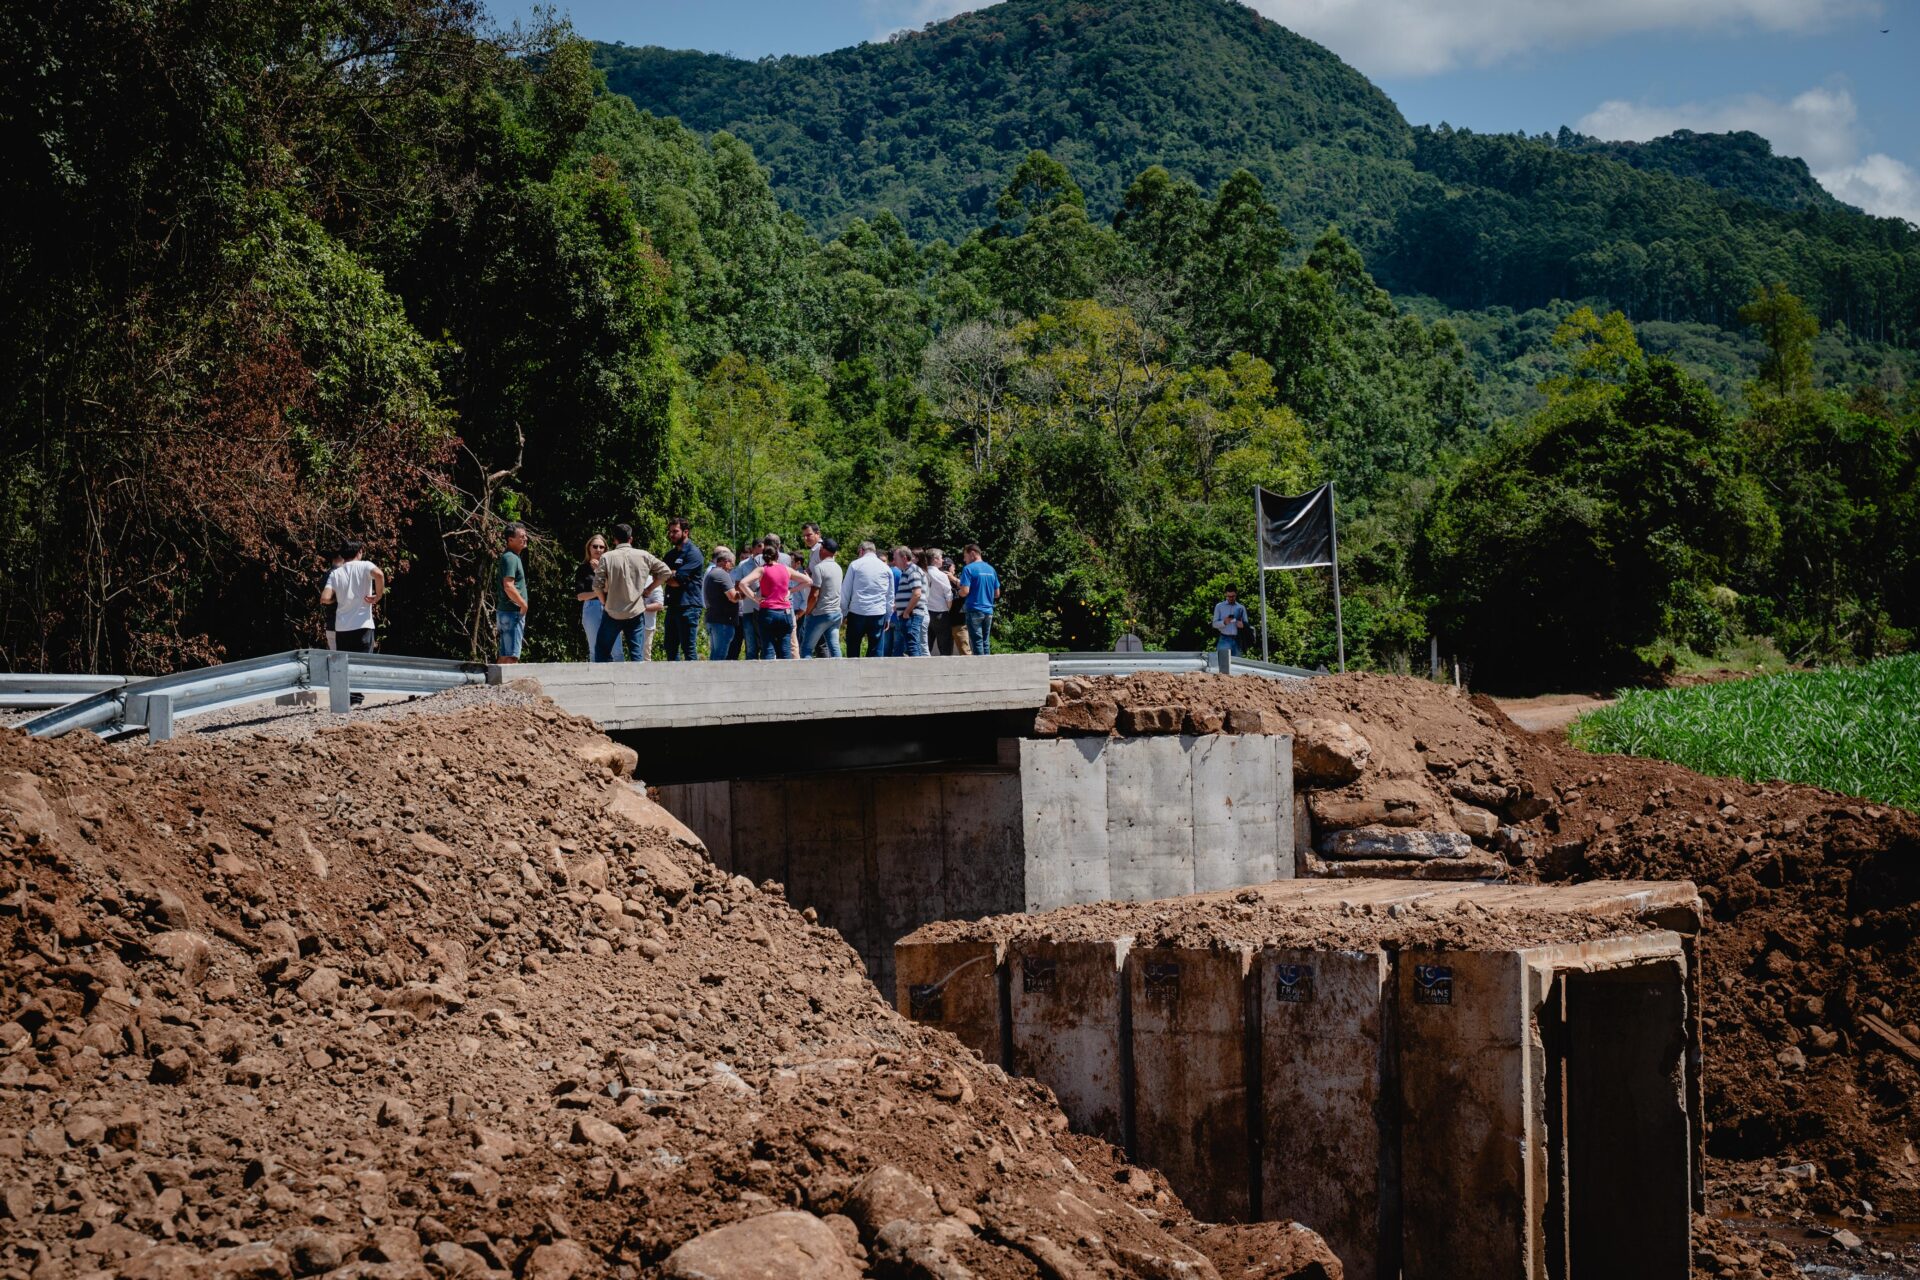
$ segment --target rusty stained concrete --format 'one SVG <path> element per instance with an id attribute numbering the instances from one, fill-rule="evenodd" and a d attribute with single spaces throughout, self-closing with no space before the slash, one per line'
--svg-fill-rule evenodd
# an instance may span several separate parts
<path id="1" fill-rule="evenodd" d="M 1329 1241 L 1352 1277 L 1544 1279 L 1549 1253 L 1560 1253 L 1563 1275 L 1620 1275 L 1617 1249 L 1634 1242 L 1634 1275 L 1685 1276 L 1698 1164 L 1698 1035 L 1692 936 L 1660 925 L 1697 929 L 1698 898 L 1690 884 L 1621 884 L 1554 887 L 1434 886 L 1385 881 L 1260 886 L 1271 904 L 1362 909 L 1379 938 L 1373 946 L 1249 945 L 1241 928 L 1218 948 L 1146 946 L 1123 928 L 1149 922 L 1176 902 L 1113 908 L 1116 937 L 1062 941 L 1047 916 L 982 923 L 974 944 L 1002 946 L 1005 980 L 979 963 L 953 972 L 946 988 L 969 987 L 953 1007 L 972 1010 L 1004 998 L 1003 1037 L 969 1035 L 986 1017 L 943 1023 L 976 1049 L 1051 1086 L 1078 1127 L 1121 1142 L 1135 1160 L 1160 1169 L 1200 1217 L 1290 1219 L 1309 1223 Z M 1496 946 L 1399 947 L 1390 905 L 1417 900 L 1485 922 Z M 1513 910 L 1550 935 L 1556 909 L 1564 923 L 1597 911 L 1618 922 L 1616 936 L 1515 945 L 1499 917 Z M 901 1009 L 911 1015 L 905 976 L 921 942 L 901 941 Z M 952 926 L 933 926 L 929 951 L 952 946 Z"/>

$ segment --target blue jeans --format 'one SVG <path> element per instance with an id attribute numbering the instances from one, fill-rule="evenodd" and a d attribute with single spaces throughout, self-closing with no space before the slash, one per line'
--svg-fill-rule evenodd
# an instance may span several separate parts
<path id="1" fill-rule="evenodd" d="M 738 656 L 741 660 L 757 660 L 760 656 L 759 609 L 751 611 L 742 611 L 740 615 L 739 630 L 740 646 Z"/>
<path id="2" fill-rule="evenodd" d="M 801 621 L 801 658 L 811 658 L 824 639 L 826 655 L 835 658 L 841 657 L 838 629 L 841 619 L 839 613 L 827 614 L 817 612 Z"/>
<path id="3" fill-rule="evenodd" d="M 979 610 L 966 610 L 966 625 L 973 653 L 980 656 L 991 654 L 990 635 L 993 613 Z"/>
<path id="4" fill-rule="evenodd" d="M 738 630 L 737 624 L 707 622 L 706 627 L 709 639 L 709 661 L 726 660 Z"/>
<path id="5" fill-rule="evenodd" d="M 581 619 L 587 642 L 587 661 L 593 661 L 600 621 L 604 614 L 604 608 L 598 598 L 582 601 Z"/>
<path id="6" fill-rule="evenodd" d="M 775 610 L 762 608 L 756 611 L 760 650 L 759 656 L 764 660 L 789 658 L 793 628 L 793 616 L 790 610 Z"/>
<path id="7" fill-rule="evenodd" d="M 496 609 L 496 622 L 498 637 L 498 653 L 500 657 L 517 659 L 520 655 L 525 625 L 525 613 Z"/>
<path id="8" fill-rule="evenodd" d="M 1221 635 L 1216 645 L 1216 651 L 1223 650 L 1234 656 L 1239 656 L 1244 652 L 1243 643 L 1238 635 L 1229 636 Z"/>
<path id="9" fill-rule="evenodd" d="M 926 631 L 927 619 L 925 615 L 915 614 L 903 619 L 896 614 L 891 617 L 889 634 L 891 638 L 887 656 L 900 657 L 926 656 Z"/>
<path id="10" fill-rule="evenodd" d="M 697 641 L 703 607 L 698 605 L 686 606 L 668 605 L 663 611 L 666 617 L 665 654 L 666 661 L 695 660 Z"/>
<path id="11" fill-rule="evenodd" d="M 862 640 L 867 643 L 866 657 L 884 656 L 882 645 L 886 616 L 848 614 L 847 619 L 847 657 L 860 657 Z"/>
<path id="12" fill-rule="evenodd" d="M 613 662 L 617 641 L 623 641 L 626 649 L 624 661 L 641 661 L 641 646 L 645 633 L 645 612 L 626 619 L 618 619 L 609 614 L 603 616 L 596 640 L 594 662 Z"/>

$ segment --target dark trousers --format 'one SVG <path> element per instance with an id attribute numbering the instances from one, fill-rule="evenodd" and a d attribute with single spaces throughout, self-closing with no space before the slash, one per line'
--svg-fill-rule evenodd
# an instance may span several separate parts
<path id="1" fill-rule="evenodd" d="M 885 656 L 884 639 L 887 615 L 869 615 L 847 614 L 846 653 L 848 657 L 862 657 L 861 646 L 863 638 L 867 644 L 867 650 L 864 656 L 871 657 Z"/>
<path id="2" fill-rule="evenodd" d="M 644 612 L 625 619 L 618 619 L 609 613 L 603 616 L 595 643 L 595 662 L 612 662 L 616 641 L 624 640 L 626 648 L 626 661 L 639 661 L 644 637 L 645 614 Z"/>
<path id="3" fill-rule="evenodd" d="M 668 606 L 665 610 L 665 656 L 668 661 L 695 661 L 697 640 L 703 608 L 696 606 Z"/>
<path id="4" fill-rule="evenodd" d="M 353 653 L 374 653 L 375 628 L 368 627 L 355 630 L 336 632 L 336 645 L 338 651 Z"/>
<path id="5" fill-rule="evenodd" d="M 739 626 L 739 657 L 743 660 L 758 660 L 761 655 L 759 616 L 760 610 L 741 611 Z"/>
<path id="6" fill-rule="evenodd" d="M 953 634 L 956 627 L 961 624 L 960 609 L 951 609 L 943 611 L 930 612 L 928 616 L 928 648 L 934 654 L 940 656 L 955 656 L 956 650 Z"/>

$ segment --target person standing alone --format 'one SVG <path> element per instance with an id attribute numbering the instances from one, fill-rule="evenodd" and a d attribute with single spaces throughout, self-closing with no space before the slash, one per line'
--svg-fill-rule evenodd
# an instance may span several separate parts
<path id="1" fill-rule="evenodd" d="M 517 663 L 521 652 L 528 606 L 527 578 L 522 556 L 530 539 L 524 524 L 514 522 L 506 526 L 506 545 L 497 561 L 494 582 L 498 661 L 503 664 Z"/>
<path id="2" fill-rule="evenodd" d="M 957 592 L 964 605 L 967 632 L 973 654 L 985 656 L 991 653 L 990 636 L 995 606 L 1002 588 L 996 572 L 984 558 L 978 544 L 968 542 L 963 552 L 964 566 L 959 577 Z"/>
<path id="3" fill-rule="evenodd" d="M 668 522 L 667 534 L 671 547 L 665 561 L 671 572 L 665 584 L 664 606 L 666 661 L 694 660 L 703 604 L 703 574 L 705 562 L 701 551 L 690 538 L 690 523 L 686 517 L 675 517 Z"/>
<path id="4" fill-rule="evenodd" d="M 340 563 L 331 570 L 321 596 L 322 604 L 335 606 L 334 629 L 338 650 L 350 653 L 370 653 L 374 651 L 375 630 L 374 607 L 385 594 L 386 580 L 383 571 L 362 557 L 361 542 L 349 540 L 342 543 L 339 553 Z"/>
<path id="5" fill-rule="evenodd" d="M 1216 651 L 1225 651 L 1236 657 L 1244 652 L 1244 635 L 1249 622 L 1247 609 L 1237 601 L 1237 590 L 1229 586 L 1225 592 L 1225 598 L 1214 606 L 1211 625 L 1218 635 Z"/>

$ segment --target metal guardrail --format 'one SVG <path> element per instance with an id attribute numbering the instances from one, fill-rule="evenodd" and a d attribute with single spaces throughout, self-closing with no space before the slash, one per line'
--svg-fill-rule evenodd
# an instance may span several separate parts
<path id="1" fill-rule="evenodd" d="M 34 737 L 53 737 L 85 728 L 107 738 L 143 731 L 153 742 L 171 737 L 175 719 L 305 690 L 327 690 L 329 711 L 346 714 L 356 693 L 426 694 L 486 681 L 484 664 L 399 655 L 347 653 L 318 649 L 301 649 L 148 679 L 136 679 L 63 705 L 19 726 Z"/>
<path id="2" fill-rule="evenodd" d="M 0 710 L 40 710 L 58 707 L 89 696 L 123 686 L 131 678 L 118 675 L 76 675 L 0 672 Z"/>
<path id="3" fill-rule="evenodd" d="M 1137 652 L 1077 652 L 1050 654 L 1050 673 L 1053 678 L 1076 676 L 1124 676 L 1142 673 L 1189 674 L 1248 674 L 1273 679 L 1304 679 L 1326 673 L 1232 656 L 1224 651 L 1183 651 Z"/>

